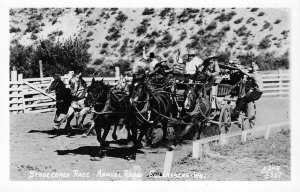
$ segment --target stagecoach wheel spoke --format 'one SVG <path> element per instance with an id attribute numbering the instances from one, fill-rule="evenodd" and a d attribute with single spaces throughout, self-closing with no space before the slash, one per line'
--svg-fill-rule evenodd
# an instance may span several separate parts
<path id="1" fill-rule="evenodd" d="M 230 106 L 226 105 L 224 105 L 221 111 L 219 119 L 219 132 L 222 133 L 226 133 L 228 131 L 228 127 L 230 127 L 231 119 Z"/>

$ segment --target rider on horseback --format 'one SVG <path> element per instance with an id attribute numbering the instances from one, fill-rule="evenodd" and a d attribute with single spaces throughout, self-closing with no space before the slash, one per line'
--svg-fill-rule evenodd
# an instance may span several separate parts
<path id="1" fill-rule="evenodd" d="M 81 124 L 83 123 L 82 120 L 84 119 L 84 115 L 86 115 L 89 110 L 89 107 L 85 106 L 85 102 L 84 102 L 87 92 L 87 85 L 85 81 L 83 79 L 80 70 L 76 70 L 73 76 L 70 80 L 69 82 L 71 90 L 72 97 L 72 101 L 71 106 L 69 112 L 69 116 L 71 116 L 74 112 L 74 110 L 80 111 L 79 116 L 83 117 L 83 118 L 80 122 L 80 126 L 84 126 Z"/>

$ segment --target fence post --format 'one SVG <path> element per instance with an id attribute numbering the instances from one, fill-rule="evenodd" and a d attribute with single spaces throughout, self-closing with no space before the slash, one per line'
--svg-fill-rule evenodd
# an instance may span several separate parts
<path id="1" fill-rule="evenodd" d="M 18 104 L 21 109 L 22 106 L 23 112 L 24 114 L 25 112 L 25 108 L 26 110 L 25 103 L 24 93 L 23 90 L 24 92 L 23 87 L 24 87 L 23 82 L 23 74 L 18 74 L 18 82 L 20 82 L 19 86 L 20 90 L 20 95 L 21 95 L 23 96 L 18 98 L 21 103 L 18 103 Z"/>
<path id="2" fill-rule="evenodd" d="M 247 130 L 243 130 L 241 136 L 241 142 L 246 142 L 247 138 L 247 133 L 248 131 Z"/>
<path id="3" fill-rule="evenodd" d="M 204 144 L 198 141 L 194 141 L 193 144 L 193 151 L 192 158 L 196 159 L 201 158 L 202 158 L 203 154 L 204 147 L 203 146 Z"/>
<path id="4" fill-rule="evenodd" d="M 264 135 L 265 139 L 268 139 L 269 137 L 271 126 L 267 126 L 265 129 L 265 134 Z"/>
<path id="5" fill-rule="evenodd" d="M 170 174 L 171 170 L 172 163 L 174 151 L 167 151 L 165 157 L 165 159 L 163 171 L 163 175 L 165 175 Z"/>
<path id="6" fill-rule="evenodd" d="M 227 143 L 226 139 L 226 135 L 223 133 L 220 134 L 219 144 L 221 145 L 225 145 Z"/>
<path id="7" fill-rule="evenodd" d="M 18 99 L 19 95 L 17 90 L 18 89 L 18 83 L 17 85 L 18 76 L 17 71 L 15 67 L 13 67 L 13 70 L 11 72 L 11 81 L 16 83 L 17 84 L 12 84 L 11 87 L 12 89 L 16 89 L 16 90 L 13 90 L 11 94 L 13 95 L 17 95 L 14 97 L 12 97 L 11 102 L 12 102 L 10 106 L 12 110 L 13 115 L 18 113 Z"/>
<path id="8" fill-rule="evenodd" d="M 120 71 L 119 67 L 115 67 L 115 76 L 118 80 L 120 77 Z"/>
<path id="9" fill-rule="evenodd" d="M 43 67 L 42 60 L 39 60 L 39 64 L 40 74 L 41 81 L 43 78 Z"/>

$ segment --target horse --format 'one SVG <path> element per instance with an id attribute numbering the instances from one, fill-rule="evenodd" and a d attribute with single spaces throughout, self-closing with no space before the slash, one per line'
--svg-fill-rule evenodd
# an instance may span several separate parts
<path id="1" fill-rule="evenodd" d="M 56 98 L 56 111 L 55 115 L 54 120 L 55 125 L 54 125 L 53 129 L 59 129 L 62 123 L 67 119 L 67 123 L 65 127 L 65 130 L 69 130 L 70 128 L 70 126 L 71 118 L 64 118 L 59 121 L 58 120 L 59 116 L 62 114 L 67 115 L 70 107 L 71 106 L 72 98 L 71 91 L 68 87 L 67 89 L 66 86 L 64 82 L 62 81 L 60 76 L 56 74 L 53 77 L 54 80 L 52 81 L 50 85 L 47 89 L 46 92 L 49 93 L 55 90 Z"/>
<path id="2" fill-rule="evenodd" d="M 93 78 L 91 84 L 88 89 L 88 94 L 86 98 L 85 102 L 93 107 L 92 112 L 94 113 L 93 118 L 95 130 L 97 135 L 97 139 L 100 144 L 99 154 L 101 158 L 103 155 L 103 151 L 106 145 L 105 144 L 106 138 L 109 132 L 111 125 L 113 125 L 116 127 L 123 127 L 126 122 L 126 117 L 128 116 L 129 106 L 128 102 L 126 102 L 130 100 L 122 94 L 118 94 L 113 92 L 110 85 L 104 83 L 103 80 L 97 81 Z M 103 133 L 101 136 L 101 129 L 104 129 Z M 114 137 L 116 140 L 116 134 Z"/>
<path id="3" fill-rule="evenodd" d="M 180 134 L 176 135 L 172 145 L 169 147 L 169 151 L 173 151 L 176 147 L 192 129 L 197 130 L 198 136 L 197 136 L 199 140 L 200 136 L 200 135 L 204 127 L 207 120 L 207 116 L 209 115 L 211 107 L 211 105 L 208 97 L 206 97 L 205 85 L 203 84 L 191 84 L 193 85 L 188 85 L 188 86 L 184 93 L 184 102 L 181 116 L 186 123 L 184 129 Z"/>
<path id="4" fill-rule="evenodd" d="M 70 123 L 74 116 L 74 111 L 71 106 L 72 100 L 73 98 L 72 93 L 70 88 L 66 88 L 66 86 L 59 75 L 55 74 L 53 77 L 54 80 L 50 84 L 49 88 L 47 88 L 46 92 L 49 93 L 55 90 L 56 98 L 56 110 L 57 108 L 54 119 L 55 126 L 54 124 L 53 129 L 59 129 L 62 123 L 66 122 L 67 121 L 65 128 L 65 130 L 69 132 L 70 135 L 71 131 L 71 127 Z M 62 113 L 66 116 L 60 120 L 57 120 Z M 76 125 L 78 125 L 78 121 L 79 117 L 77 114 L 76 119 Z M 81 120 L 80 124 L 83 124 L 84 119 L 85 115 Z"/>
<path id="5" fill-rule="evenodd" d="M 172 100 L 169 94 L 165 91 L 156 91 L 153 87 L 149 85 L 148 80 L 146 80 L 146 75 L 144 74 L 140 81 L 133 84 L 130 102 L 132 106 L 133 112 L 130 117 L 131 128 L 132 132 L 134 138 L 136 138 L 135 143 L 135 147 L 138 148 L 142 147 L 141 139 L 146 135 L 147 142 L 151 145 L 150 135 L 154 127 L 161 123 L 163 131 L 163 142 L 166 138 L 168 119 L 171 116 L 173 108 L 172 107 Z M 140 131 L 138 138 L 137 137 L 137 130 L 139 127 Z"/>

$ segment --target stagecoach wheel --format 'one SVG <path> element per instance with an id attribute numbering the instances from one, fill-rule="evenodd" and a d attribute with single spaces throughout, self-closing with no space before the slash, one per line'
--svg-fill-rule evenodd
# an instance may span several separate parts
<path id="1" fill-rule="evenodd" d="M 222 109 L 221 110 L 220 116 L 219 119 L 219 129 L 220 133 L 226 133 L 228 131 L 228 127 L 230 127 L 231 119 L 230 106 L 228 105 L 224 105 Z"/>

